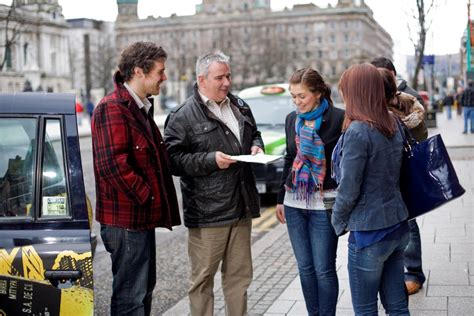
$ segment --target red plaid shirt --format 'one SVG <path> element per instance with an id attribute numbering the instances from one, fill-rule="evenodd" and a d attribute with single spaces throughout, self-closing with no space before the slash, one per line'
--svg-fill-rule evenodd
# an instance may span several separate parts
<path id="1" fill-rule="evenodd" d="M 153 108 L 149 110 L 150 116 L 138 108 L 137 104 L 124 86 L 122 76 L 117 72 L 114 77 L 115 89 L 112 93 L 103 98 L 94 111 L 92 125 L 92 136 L 94 163 L 94 171 L 96 183 L 96 220 L 103 224 L 137 230 L 152 229 L 156 227 L 170 228 L 181 223 L 175 190 L 171 174 L 168 155 L 159 130 L 152 118 Z"/>

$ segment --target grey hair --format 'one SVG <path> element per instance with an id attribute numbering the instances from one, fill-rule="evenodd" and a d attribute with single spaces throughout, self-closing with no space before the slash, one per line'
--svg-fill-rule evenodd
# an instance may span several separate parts
<path id="1" fill-rule="evenodd" d="M 230 57 L 226 55 L 222 52 L 218 50 L 214 51 L 206 54 L 199 57 L 196 63 L 196 78 L 199 76 L 203 75 L 203 76 L 207 77 L 209 68 L 212 63 L 215 62 L 223 63 L 227 65 L 229 65 L 230 61 Z"/>

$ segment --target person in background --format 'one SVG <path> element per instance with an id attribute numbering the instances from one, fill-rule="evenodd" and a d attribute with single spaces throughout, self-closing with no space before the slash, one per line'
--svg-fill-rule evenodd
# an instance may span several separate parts
<path id="1" fill-rule="evenodd" d="M 447 118 L 449 121 L 452 117 L 452 107 L 454 104 L 454 95 L 453 91 L 450 90 L 444 98 L 442 102 L 444 107 L 446 108 L 447 114 Z"/>
<path id="2" fill-rule="evenodd" d="M 343 126 L 343 135 L 338 143 L 333 163 L 337 166 L 334 170 L 339 181 L 338 191 L 332 214 L 332 223 L 338 236 L 350 231 L 348 242 L 348 268 L 353 308 L 356 315 L 378 315 L 378 293 L 386 312 L 391 315 L 409 315 L 408 302 L 403 273 L 404 250 L 408 242 L 408 213 L 400 192 L 399 183 L 403 146 L 403 137 L 397 126 L 396 118 L 389 113 L 384 91 L 383 78 L 375 66 L 366 63 L 351 66 L 342 75 L 339 82 L 339 89 L 346 107 L 345 118 Z"/>
<path id="3" fill-rule="evenodd" d="M 93 103 L 92 98 L 89 97 L 87 100 L 86 107 L 87 111 L 89 115 L 90 120 L 92 123 L 92 117 L 94 109 L 95 105 L 94 107 L 94 101 Z"/>
<path id="4" fill-rule="evenodd" d="M 94 110 L 92 128 L 93 159 L 97 198 L 96 205 L 96 219 L 101 225 L 101 236 L 106 250 L 110 253 L 112 263 L 113 285 L 111 303 L 111 315 L 151 315 L 152 295 L 156 280 L 155 227 L 164 227 L 169 229 L 181 223 L 177 198 L 171 173 L 168 155 L 159 130 L 153 119 L 154 106 L 147 97 L 160 94 L 160 85 L 166 80 L 165 65 L 167 54 L 164 49 L 151 42 L 137 42 L 124 49 L 121 54 L 117 71 L 114 76 L 115 90 L 103 98 Z"/>
<path id="5" fill-rule="evenodd" d="M 77 97 L 76 96 L 75 104 L 75 108 L 77 119 L 77 123 L 78 125 L 82 125 L 83 112 L 84 110 L 83 106 L 79 98 Z"/>
<path id="6" fill-rule="evenodd" d="M 422 288 L 426 278 L 422 266 L 422 247 L 421 243 L 420 230 L 416 220 L 417 219 L 409 220 L 410 234 L 409 242 L 404 254 L 405 256 L 404 264 L 405 268 L 405 282 L 407 289 L 409 295 L 415 294 Z M 426 111 L 426 107 L 421 96 L 413 89 L 408 86 L 405 81 L 399 79 L 397 82 L 397 90 L 410 95 L 416 98 Z M 377 67 L 389 70 L 393 75 L 396 78 L 397 73 L 392 61 L 384 57 L 380 57 L 373 60 L 371 64 Z M 417 126 L 416 131 L 411 130 L 417 134 L 415 138 L 422 140 L 427 139 L 428 134 L 424 118 Z"/>
<path id="7" fill-rule="evenodd" d="M 468 134 L 468 126 L 470 122 L 470 132 L 474 134 L 474 83 L 471 79 L 468 82 L 468 87 L 464 91 L 461 96 L 461 105 L 463 109 L 464 125 L 463 134 Z"/>
<path id="8" fill-rule="evenodd" d="M 245 102 L 231 93 L 231 70 L 229 57 L 217 50 L 199 57 L 196 66 L 197 83 L 191 96 L 181 105 L 171 111 L 165 123 L 165 139 L 172 163 L 175 175 L 180 176 L 183 201 L 184 222 L 188 230 L 188 250 L 191 266 L 191 285 L 189 290 L 190 310 L 192 315 L 213 315 L 214 307 L 214 277 L 221 263 L 222 285 L 226 307 L 226 314 L 232 316 L 247 314 L 247 290 L 252 280 L 251 238 L 252 218 L 259 216 L 259 197 L 251 164 L 234 161 L 231 156 L 236 155 L 263 153 L 263 143 L 250 108 Z"/>
<path id="9" fill-rule="evenodd" d="M 344 111 L 333 106 L 330 88 L 316 70 L 309 68 L 304 68 L 294 72 L 289 81 L 291 95 L 297 110 L 287 116 L 285 125 L 286 135 L 286 152 L 281 185 L 276 210 L 276 215 L 280 223 L 287 223 L 288 231 L 293 249 L 298 265 L 299 275 L 308 315 L 335 315 L 338 295 L 338 280 L 336 270 L 336 255 L 338 240 L 330 221 L 330 215 L 335 198 L 337 184 L 330 178 L 331 153 L 341 134 L 344 117 Z"/>
<path id="10" fill-rule="evenodd" d="M 455 99 L 456 111 L 458 116 L 460 116 L 462 115 L 462 111 L 461 98 L 463 91 L 464 91 L 462 87 L 459 86 L 456 91 Z"/>

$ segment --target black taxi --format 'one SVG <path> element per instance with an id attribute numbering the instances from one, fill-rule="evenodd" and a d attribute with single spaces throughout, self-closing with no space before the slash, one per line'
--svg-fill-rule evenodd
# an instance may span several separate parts
<path id="1" fill-rule="evenodd" d="M 0 94 L 0 315 L 93 315 L 93 284 L 90 219 L 84 185 L 75 108 L 75 96 L 71 94 L 28 93 Z"/>

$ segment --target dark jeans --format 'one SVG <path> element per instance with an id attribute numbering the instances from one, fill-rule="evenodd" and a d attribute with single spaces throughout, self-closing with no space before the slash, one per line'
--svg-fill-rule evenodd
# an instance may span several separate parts
<path id="1" fill-rule="evenodd" d="M 308 315 L 335 315 L 339 288 L 336 270 L 336 255 L 338 239 L 330 222 L 329 217 L 327 212 L 323 210 L 304 210 L 285 206 L 285 215 L 290 239 L 297 262 L 302 289 L 305 300 Z"/>
<path id="2" fill-rule="evenodd" d="M 384 240 L 367 247 L 360 249 L 353 243 L 349 242 L 348 268 L 353 308 L 356 315 L 378 315 L 377 294 L 380 293 L 380 297 L 387 314 L 392 315 L 409 315 L 408 304 L 408 297 L 404 283 L 403 268 L 404 251 L 408 241 L 408 231 L 400 239 L 394 240 Z"/>
<path id="3" fill-rule="evenodd" d="M 426 279 L 422 269 L 422 255 L 420 233 L 419 228 L 415 219 L 409 221 L 409 242 L 404 252 L 405 281 L 414 281 L 422 285 Z"/>
<path id="4" fill-rule="evenodd" d="M 155 230 L 138 231 L 134 231 L 118 227 L 110 226 L 101 224 L 101 235 L 105 248 L 110 254 L 112 262 L 113 284 L 113 289 L 111 301 L 111 315 L 150 315 L 152 299 L 152 294 L 156 281 Z"/>

